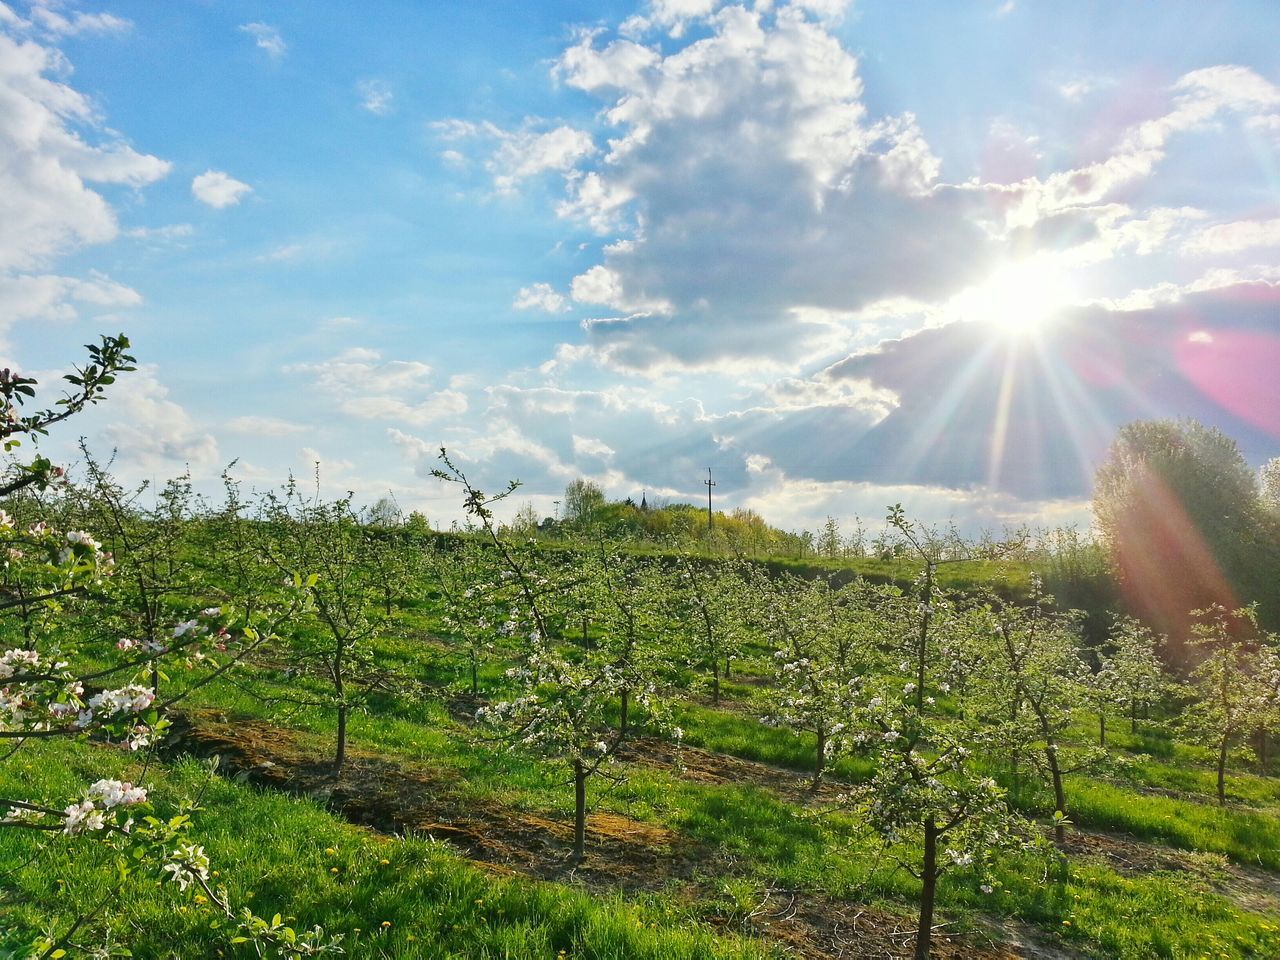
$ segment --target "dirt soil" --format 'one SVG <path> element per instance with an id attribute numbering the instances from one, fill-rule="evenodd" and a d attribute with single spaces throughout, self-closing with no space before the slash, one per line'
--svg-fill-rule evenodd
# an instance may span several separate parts
<path id="1" fill-rule="evenodd" d="M 667 829 L 605 811 L 592 812 L 588 821 L 588 855 L 579 865 L 569 861 L 573 826 L 569 820 L 553 819 L 497 802 L 467 798 L 456 773 L 421 765 L 401 765 L 360 749 L 349 749 L 342 777 L 335 784 L 330 775 L 330 757 L 317 752 L 291 731 L 257 720 L 208 709 L 175 713 L 165 752 L 220 758 L 220 772 L 261 786 L 319 798 L 345 819 L 387 833 L 429 835 L 446 841 L 483 867 L 502 874 L 516 873 L 551 880 L 580 882 L 595 890 L 652 890 L 683 882 L 686 897 L 713 896 L 694 879 L 716 873 L 716 854 Z M 913 923 L 893 914 L 808 893 L 771 891 L 748 918 L 719 918 L 722 927 L 743 931 L 785 948 L 788 954 L 805 960 L 910 958 L 914 936 Z M 709 782 L 749 780 L 789 792 L 808 789 L 804 777 L 763 765 L 687 748 L 683 751 L 686 775 Z M 987 942 L 972 934 L 956 937 L 944 923 L 936 930 L 934 956 L 948 960 L 1051 960 L 1052 955 Z M 657 740 L 641 740 L 635 746 L 634 760 L 657 763 L 663 756 Z"/>
<path id="2" fill-rule="evenodd" d="M 619 759 L 647 766 L 674 770 L 683 778 L 696 782 L 712 784 L 747 784 L 769 789 L 797 802 L 833 801 L 848 789 L 846 784 L 825 780 L 816 793 L 811 790 L 812 774 L 740 758 L 686 745 L 679 747 L 668 741 L 652 737 L 639 737 L 625 742 L 618 755 Z"/>
<path id="3" fill-rule="evenodd" d="M 575 878 L 591 886 L 632 891 L 660 887 L 669 879 L 690 876 L 701 858 L 691 844 L 669 830 L 611 813 L 593 812 L 588 821 L 588 855 L 580 865 L 569 862 L 573 829 L 572 821 L 544 817 L 494 801 L 480 801 L 463 795 L 457 775 L 431 767 L 400 765 L 358 749 L 349 749 L 340 781 L 332 782 L 330 759 L 301 744 L 293 732 L 259 721 L 206 710 L 176 714 L 166 746 L 167 750 L 220 759 L 220 771 L 258 785 L 318 798 L 347 820 L 388 833 L 428 835 L 447 841 L 473 860 L 548 880 Z"/>
<path id="4" fill-rule="evenodd" d="M 773 890 L 753 910 L 750 917 L 736 924 L 737 929 L 784 947 L 789 955 L 806 960 L 896 960 L 912 956 L 915 936 L 914 920 L 865 906 L 838 902 L 826 897 L 797 891 Z M 993 942 L 982 944 L 972 932 L 960 937 L 948 931 L 948 924 L 935 926 L 931 956 L 948 960 L 1052 960 L 1047 955 L 1021 952 Z"/>

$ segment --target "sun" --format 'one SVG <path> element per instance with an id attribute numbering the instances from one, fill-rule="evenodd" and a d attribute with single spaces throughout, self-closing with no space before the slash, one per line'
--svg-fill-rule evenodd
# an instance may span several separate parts
<path id="1" fill-rule="evenodd" d="M 1006 263 L 999 267 L 980 284 L 967 290 L 958 297 L 956 305 L 965 319 L 984 322 L 1006 335 L 1016 337 L 1030 335 L 1039 330 L 1061 310 L 1078 299 L 1066 273 L 1060 266 L 1043 257 L 1032 257 Z"/>

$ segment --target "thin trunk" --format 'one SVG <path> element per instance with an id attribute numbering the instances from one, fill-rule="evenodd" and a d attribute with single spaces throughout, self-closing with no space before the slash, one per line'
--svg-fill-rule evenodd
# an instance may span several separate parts
<path id="1" fill-rule="evenodd" d="M 339 779 L 345 762 L 347 717 L 348 709 L 344 702 L 337 707 L 337 742 L 334 763 L 333 776 L 335 780 Z"/>
<path id="2" fill-rule="evenodd" d="M 586 783 L 587 775 L 583 762 L 575 760 L 574 765 L 575 815 L 573 860 L 581 861 L 585 855 L 586 807 Z"/>
<path id="3" fill-rule="evenodd" d="M 1010 755 L 1011 763 L 1011 777 L 1015 792 L 1019 786 L 1019 749 L 1015 744 L 1011 749 Z M 1020 700 L 1015 698 L 1010 707 L 1010 721 L 1016 723 L 1020 705 Z"/>
<path id="4" fill-rule="evenodd" d="M 1229 735 L 1224 735 L 1221 741 L 1218 757 L 1217 766 L 1217 798 L 1220 805 L 1225 805 L 1225 771 L 1228 753 L 1228 749 Z"/>
<path id="5" fill-rule="evenodd" d="M 338 701 L 337 714 L 337 742 L 334 763 L 333 776 L 335 780 L 339 779 L 345 761 L 348 707 L 345 700 L 344 671 L 343 655 L 344 643 L 340 638 L 336 646 L 333 667 L 333 676 L 335 693 Z"/>
<path id="6" fill-rule="evenodd" d="M 825 770 L 826 756 L 826 746 L 827 738 L 825 728 L 819 728 L 817 732 L 817 746 L 815 764 L 815 771 L 811 783 L 810 791 L 815 793 L 819 790 Z"/>
<path id="7" fill-rule="evenodd" d="M 1131 703 L 1131 734 L 1137 734 L 1137 702 L 1135 698 Z"/>
<path id="8" fill-rule="evenodd" d="M 471 694 L 474 696 L 478 694 L 478 670 L 477 661 L 474 653 L 472 653 L 470 659 Z"/>
<path id="9" fill-rule="evenodd" d="M 934 568 L 931 562 L 926 561 L 925 577 L 922 603 L 923 611 L 918 640 L 917 659 L 917 671 L 915 697 L 917 714 L 922 713 L 924 704 L 927 648 L 928 633 L 931 620 L 933 580 Z"/>
<path id="10" fill-rule="evenodd" d="M 938 832 L 935 822 L 928 818 L 924 823 L 924 851 L 919 920 L 914 955 L 915 960 L 928 960 L 930 952 L 937 879 L 937 850 Z"/>
<path id="11" fill-rule="evenodd" d="M 1099 718 L 1100 746 L 1104 747 L 1107 745 L 1106 740 L 1106 718 L 1105 713 L 1100 711 Z"/>
<path id="12" fill-rule="evenodd" d="M 719 664 L 714 652 L 714 631 L 712 622 L 704 604 L 700 608 L 702 615 L 707 649 L 713 651 L 710 658 L 712 667 L 713 681 L 713 704 L 718 706 L 720 701 L 720 687 Z M 727 672 L 727 654 L 726 656 L 726 676 Z"/>
<path id="13" fill-rule="evenodd" d="M 1061 772 L 1057 757 L 1056 745 L 1051 741 L 1046 752 L 1047 761 L 1050 769 L 1055 799 L 1056 810 L 1064 816 L 1067 815 L 1065 791 Z M 1065 828 L 1061 822 L 1056 822 L 1054 830 L 1055 844 L 1060 848 L 1065 845 Z"/>

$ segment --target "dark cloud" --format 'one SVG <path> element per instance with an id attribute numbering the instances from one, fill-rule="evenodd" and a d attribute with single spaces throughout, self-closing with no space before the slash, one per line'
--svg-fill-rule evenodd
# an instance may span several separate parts
<path id="1" fill-rule="evenodd" d="M 1139 418 L 1191 417 L 1221 429 L 1236 440 L 1253 463 L 1280 453 L 1280 286 L 1257 282 L 1191 294 L 1177 303 L 1123 312 L 1097 307 L 1073 311 L 1029 335 L 1012 337 L 982 322 L 952 324 L 883 343 L 873 351 L 846 358 L 823 373 L 826 378 L 867 380 L 898 395 L 899 404 L 870 428 L 854 411 L 844 416 L 824 408 L 779 414 L 736 435 L 737 442 L 788 466 L 790 476 L 814 479 L 930 484 L 956 488 L 987 486 L 1025 498 L 1087 497 L 1095 469 L 1120 424 Z"/>

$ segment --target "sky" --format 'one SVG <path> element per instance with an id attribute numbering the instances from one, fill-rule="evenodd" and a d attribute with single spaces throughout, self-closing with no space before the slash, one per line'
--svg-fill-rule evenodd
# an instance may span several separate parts
<path id="1" fill-rule="evenodd" d="M 52 382 L 98 332 L 127 332 L 140 362 L 101 405 L 41 444 L 49 455 L 70 459 L 79 433 L 128 480 L 162 480 L 186 469 L 208 490 L 224 468 L 259 490 L 318 470 L 323 490 L 369 504 L 385 494 L 445 525 L 463 514 L 457 494 L 430 477 L 441 445 L 482 488 L 522 482 L 514 499 L 551 516 L 568 481 L 586 476 L 612 496 L 700 502 L 712 467 L 718 507 L 750 507 L 785 529 L 818 529 L 826 516 L 875 523 L 898 501 L 916 518 L 976 529 L 1088 522 L 1092 477 L 1119 425 L 1139 418 L 1192 417 L 1226 431 L 1255 466 L 1280 452 L 1280 6 L 1273 2 L 1056 3 L 859 0 L 420 2 L 297 0 L 0 1 L 0 363 Z"/>

